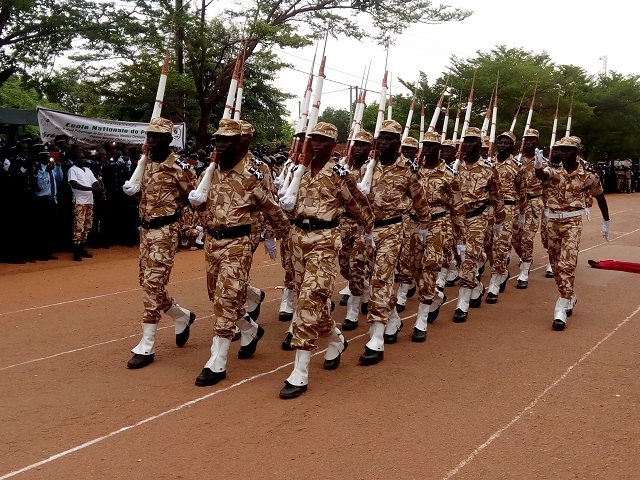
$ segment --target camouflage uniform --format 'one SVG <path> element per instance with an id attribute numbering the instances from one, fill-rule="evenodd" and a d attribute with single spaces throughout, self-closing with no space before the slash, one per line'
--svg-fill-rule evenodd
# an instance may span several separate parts
<path id="1" fill-rule="evenodd" d="M 522 262 L 532 263 L 533 257 L 534 238 L 543 219 L 544 207 L 542 182 L 535 176 L 535 170 L 533 165 L 534 159 L 523 155 L 521 159 L 524 183 L 526 187 L 526 203 L 524 208 L 525 218 L 525 223 L 524 228 L 517 227 L 517 222 L 513 233 L 512 242 L 515 252 L 520 258 Z"/>
<path id="2" fill-rule="evenodd" d="M 338 259 L 341 276 L 348 281 L 350 280 L 350 270 L 351 260 L 353 255 L 357 237 L 359 236 L 358 231 L 358 225 L 354 217 L 347 211 L 340 217 L 339 231 L 342 247 L 338 255 Z M 357 168 L 350 171 L 351 176 L 356 183 L 361 180 L 361 171 Z"/>
<path id="3" fill-rule="evenodd" d="M 333 292 L 335 278 L 337 274 L 336 263 L 338 252 L 341 247 L 340 235 L 337 227 L 339 217 L 347 209 L 365 230 L 370 231 L 373 227 L 373 216 L 366 198 L 358 189 L 352 175 L 341 167 L 330 161 L 312 178 L 310 171 L 306 171 L 302 177 L 295 207 L 292 216 L 294 225 L 291 230 L 290 241 L 295 277 L 295 290 L 299 292 L 294 315 L 292 347 L 302 350 L 312 350 L 316 348 L 317 337 L 330 335 L 335 330 L 335 323 L 331 317 L 328 301 Z M 327 222 L 324 226 L 314 229 L 313 222 Z"/>
<path id="4" fill-rule="evenodd" d="M 166 289 L 173 264 L 180 230 L 179 218 L 181 208 L 187 204 L 187 195 L 195 186 L 195 173 L 186 162 L 181 161 L 177 155 L 171 154 L 162 162 L 146 161 L 140 188 L 141 194 L 139 213 L 141 221 L 140 242 L 139 280 L 143 290 L 144 323 L 156 324 L 160 320 L 161 312 L 170 308 L 173 302 Z M 153 224 L 161 217 L 170 217 L 175 216 L 174 221 L 158 228 L 153 228 Z"/>
<path id="5" fill-rule="evenodd" d="M 202 233 L 197 227 L 202 228 L 202 223 L 200 216 L 190 204 L 187 205 L 182 208 L 179 226 L 179 231 L 180 245 L 184 247 L 194 247 L 196 240 Z"/>

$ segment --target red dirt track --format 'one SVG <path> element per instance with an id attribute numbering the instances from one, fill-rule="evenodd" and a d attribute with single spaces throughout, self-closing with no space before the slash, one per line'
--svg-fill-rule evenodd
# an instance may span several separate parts
<path id="1" fill-rule="evenodd" d="M 326 479 L 640 479 L 640 275 L 588 268 L 587 259 L 612 259 L 640 262 L 640 194 L 608 196 L 612 222 L 611 243 L 603 243 L 599 211 L 584 226 L 576 285 L 578 303 L 564 332 L 552 332 L 551 323 L 557 292 L 554 280 L 544 278 L 543 248 L 538 244 L 528 290 L 516 291 L 517 262 L 512 258 L 512 279 L 496 304 L 470 310 L 466 324 L 451 323 L 458 287 L 445 289 L 449 300 L 422 345 L 410 342 L 418 298 L 409 299 L 398 344 L 386 346 L 384 362 L 367 368 L 357 364 L 368 334 L 363 315 L 356 332 L 347 332 L 350 344 L 337 371 L 322 371 L 322 352 L 312 359 L 309 389 L 299 400 L 282 401 L 277 395 L 292 367 L 293 353 L 279 350 L 287 326 L 277 320 L 283 273 L 279 261 L 271 262 L 260 247 L 253 262 L 252 283 L 267 292 L 259 321 L 267 331 L 253 360 L 237 360 L 238 342 L 231 345 L 226 380 L 211 388 L 194 387 L 194 381 L 209 356 L 212 309 L 206 294 L 203 252 L 179 252 L 168 290 L 180 303 L 198 314 L 189 343 L 182 349 L 175 348 L 172 321 L 163 316 L 153 365 L 138 371 L 127 370 L 126 362 L 139 338 L 142 302 L 137 280 L 137 249 L 120 247 L 94 251 L 95 258 L 75 264 L 66 253 L 58 261 L 20 266 L 0 265 L 0 324 L 4 333 L 0 365 L 0 479 L 206 479 L 322 478 Z M 338 306 L 333 317 L 341 323 L 346 308 Z M 339 277 L 334 299 L 337 304 L 344 281 Z"/>

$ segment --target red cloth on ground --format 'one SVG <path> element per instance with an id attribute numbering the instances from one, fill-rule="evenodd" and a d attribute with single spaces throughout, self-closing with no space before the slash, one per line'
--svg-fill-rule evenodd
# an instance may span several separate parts
<path id="1" fill-rule="evenodd" d="M 589 260 L 589 265 L 595 268 L 610 270 L 623 271 L 631 273 L 636 273 L 640 274 L 640 263 L 628 262 L 612 260 L 603 260 L 597 261 Z"/>

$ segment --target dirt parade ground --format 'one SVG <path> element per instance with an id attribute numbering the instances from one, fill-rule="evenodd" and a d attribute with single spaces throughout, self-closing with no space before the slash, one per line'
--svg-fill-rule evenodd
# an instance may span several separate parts
<path id="1" fill-rule="evenodd" d="M 640 479 L 640 275 L 589 268 L 587 259 L 612 259 L 640 262 L 640 194 L 610 195 L 611 242 L 605 243 L 600 234 L 602 218 L 596 208 L 583 230 L 576 286 L 578 303 L 563 332 L 552 331 L 553 310 L 558 294 L 554 280 L 544 278 L 543 249 L 538 242 L 528 290 L 516 290 L 517 260 L 514 253 L 510 267 L 512 278 L 497 304 L 470 310 L 466 324 L 451 322 L 458 287 L 446 288 L 448 299 L 424 344 L 409 341 L 419 300 L 408 300 L 398 344 L 386 345 L 384 362 L 367 368 L 357 364 L 369 334 L 362 314 L 357 331 L 345 333 L 350 343 L 337 371 L 322 370 L 324 340 L 311 362 L 309 390 L 299 399 L 283 401 L 277 395 L 292 367 L 294 353 L 279 350 L 287 325 L 277 321 L 283 277 L 280 261 L 270 261 L 260 246 L 252 267 L 252 284 L 267 292 L 259 321 L 266 331 L 253 360 L 238 360 L 239 341 L 231 345 L 226 379 L 214 387 L 198 388 L 193 383 L 208 358 L 212 332 L 212 309 L 206 293 L 203 251 L 184 251 L 177 255 L 169 290 L 179 303 L 199 315 L 187 346 L 175 347 L 173 324 L 166 315 L 161 321 L 154 364 L 141 370 L 127 370 L 126 363 L 139 338 L 142 309 L 141 291 L 137 283 L 137 248 L 116 247 L 94 252 L 94 258 L 76 264 L 66 253 L 57 262 L 0 266 L 0 319 L 4 337 L 0 358 L 0 479 L 262 479 L 266 478 L 315 479 Z M 347 307 L 337 306 L 333 317 L 341 323 Z M 337 304 L 344 279 L 338 278 L 333 299 Z"/>

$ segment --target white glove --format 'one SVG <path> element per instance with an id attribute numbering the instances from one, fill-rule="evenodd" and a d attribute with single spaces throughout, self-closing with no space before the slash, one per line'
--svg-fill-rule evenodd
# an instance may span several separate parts
<path id="1" fill-rule="evenodd" d="M 273 181 L 274 187 L 275 185 L 276 190 L 280 190 L 281 186 L 282 188 L 283 180 L 279 178 L 281 177 L 276 177 Z"/>
<path id="2" fill-rule="evenodd" d="M 126 181 L 125 181 L 123 185 L 123 189 L 124 193 L 130 196 L 134 195 L 140 191 L 140 184 L 136 183 L 132 183 L 128 180 Z"/>
<path id="3" fill-rule="evenodd" d="M 429 232 L 428 229 L 419 229 L 417 237 L 419 242 L 421 243 L 425 243 L 427 238 L 428 232 Z"/>
<path id="4" fill-rule="evenodd" d="M 264 243 L 265 252 L 268 254 L 271 260 L 275 260 L 277 258 L 276 241 L 275 239 L 265 239 L 263 243 Z"/>
<path id="5" fill-rule="evenodd" d="M 610 225 L 610 221 L 608 220 L 604 220 L 603 223 L 601 232 L 603 237 L 606 241 L 609 241 L 609 235 Z"/>
<path id="6" fill-rule="evenodd" d="M 494 235 L 498 235 L 501 232 L 502 228 L 502 224 L 498 223 L 494 223 L 493 228 Z"/>
<path id="7" fill-rule="evenodd" d="M 369 195 L 370 191 L 370 188 L 364 185 L 360 182 L 358 183 L 357 184 L 357 188 L 365 195 Z"/>
<path id="8" fill-rule="evenodd" d="M 202 233 L 204 230 L 202 226 L 199 225 L 194 228 L 197 230 L 197 231 Z"/>
<path id="9" fill-rule="evenodd" d="M 205 203 L 207 199 L 207 194 L 205 193 L 199 193 L 195 190 L 193 190 L 189 193 L 188 198 L 189 202 L 194 206 L 199 206 Z"/>
<path id="10" fill-rule="evenodd" d="M 590 210 L 587 206 L 584 210 L 585 215 L 588 221 L 590 221 Z"/>
<path id="11" fill-rule="evenodd" d="M 376 245 L 374 240 L 373 233 L 371 232 L 369 233 L 365 233 L 364 236 L 365 241 L 365 245 L 370 247 L 374 249 Z"/>
<path id="12" fill-rule="evenodd" d="M 280 205 L 282 209 L 286 212 L 291 212 L 294 210 L 296 202 L 297 196 L 298 195 L 293 195 L 291 196 L 283 196 L 280 200 Z"/>
<path id="13" fill-rule="evenodd" d="M 517 224 L 520 229 L 523 229 L 525 225 L 525 215 L 524 213 L 520 213 L 518 217 L 518 219 Z"/>
<path id="14" fill-rule="evenodd" d="M 457 248 L 458 257 L 459 256 L 461 261 L 464 261 L 465 257 L 466 247 L 466 245 L 462 244 L 458 244 L 456 248 Z"/>
<path id="15" fill-rule="evenodd" d="M 534 168 L 537 169 L 541 169 L 543 168 L 543 164 L 544 158 L 543 151 L 540 149 L 535 149 L 534 160 Z"/>

